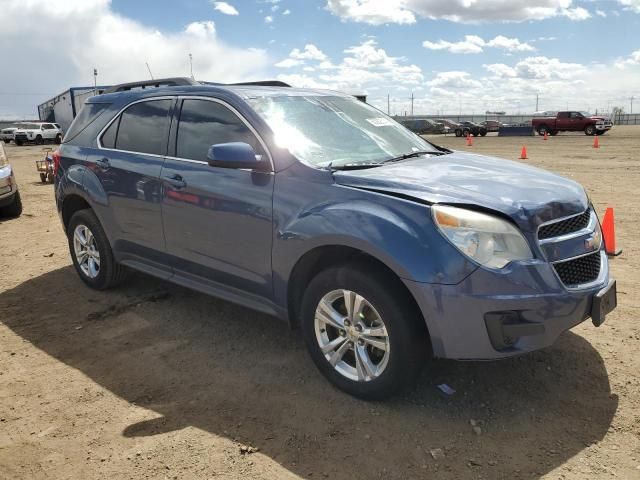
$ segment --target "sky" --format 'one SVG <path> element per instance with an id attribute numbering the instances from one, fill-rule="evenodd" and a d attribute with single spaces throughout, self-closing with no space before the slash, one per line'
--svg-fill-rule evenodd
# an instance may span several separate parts
<path id="1" fill-rule="evenodd" d="M 325 88 L 366 95 L 370 103 L 392 114 L 412 113 L 419 114 L 447 115 L 493 111 L 528 113 L 538 110 L 572 109 L 605 112 L 616 106 L 629 113 L 633 97 L 639 98 L 633 112 L 640 112 L 640 0 L 390 0 L 4 0 L 0 0 L 0 51 L 6 53 L 0 64 L 0 119 L 37 118 L 37 105 L 70 87 L 93 85 L 93 68 L 98 70 L 97 84 L 107 85 L 150 78 L 149 69 L 155 78 L 190 75 L 189 53 L 192 57 L 195 79 L 220 82 L 278 79 L 297 87 Z"/>

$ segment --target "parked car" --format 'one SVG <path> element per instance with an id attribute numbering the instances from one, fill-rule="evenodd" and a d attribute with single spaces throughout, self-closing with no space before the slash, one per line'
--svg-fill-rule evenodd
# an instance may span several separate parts
<path id="1" fill-rule="evenodd" d="M 532 125 L 539 135 L 546 135 L 544 134 L 555 135 L 561 131 L 583 131 L 587 135 L 601 135 L 607 132 L 613 127 L 613 123 L 608 117 L 592 115 L 588 112 L 570 111 L 561 111 L 554 117 L 547 117 L 533 118 Z"/>
<path id="2" fill-rule="evenodd" d="M 14 140 L 14 133 L 17 129 L 14 127 L 10 127 L 0 130 L 0 140 L 1 140 L 6 144 L 7 144 Z"/>
<path id="3" fill-rule="evenodd" d="M 13 170 L 9 163 L 2 143 L 0 143 L 0 217 L 19 217 L 22 212 L 22 204 L 17 182 L 16 182 Z"/>
<path id="4" fill-rule="evenodd" d="M 487 132 L 498 132 L 500 128 L 501 127 L 505 125 L 501 122 L 496 120 L 487 120 L 482 122 L 481 121 L 480 125 L 485 128 Z"/>
<path id="5" fill-rule="evenodd" d="M 62 143 L 63 132 L 59 125 L 55 123 L 37 122 L 32 123 L 23 123 L 17 124 L 17 128 L 14 132 L 14 138 L 16 145 L 20 146 L 26 143 L 33 143 L 40 145 L 48 141 L 58 144 Z"/>
<path id="6" fill-rule="evenodd" d="M 476 360 L 505 358 L 548 347 L 565 331 L 591 317 L 597 327 L 616 304 L 615 280 L 611 280 L 598 218 L 583 187 L 573 180 L 517 162 L 449 150 L 422 139 L 376 109 L 352 97 L 329 91 L 256 85 L 198 85 L 186 80 L 184 86 L 121 90 L 88 99 L 54 157 L 55 198 L 75 269 L 86 286 L 102 290 L 119 284 L 131 268 L 281 318 L 301 330 L 311 356 L 320 371 L 338 388 L 361 398 L 384 398 L 414 381 L 427 357 Z"/>
<path id="7" fill-rule="evenodd" d="M 476 137 L 480 135 L 481 136 L 486 136 L 488 130 L 483 126 L 473 122 L 467 121 L 463 121 L 455 128 L 454 132 L 457 137 L 472 135 Z"/>
<path id="8" fill-rule="evenodd" d="M 443 134 L 447 132 L 449 127 L 445 127 L 444 124 L 427 119 L 412 119 L 410 120 L 401 120 L 400 123 L 411 131 L 415 133 L 420 135 L 429 134 Z"/>

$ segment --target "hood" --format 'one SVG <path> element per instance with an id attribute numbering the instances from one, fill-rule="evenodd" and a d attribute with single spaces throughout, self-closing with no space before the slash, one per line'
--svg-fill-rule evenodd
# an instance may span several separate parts
<path id="1" fill-rule="evenodd" d="M 422 157 L 369 169 L 345 171 L 335 171 L 334 177 L 337 184 L 411 198 L 429 204 L 440 203 L 464 206 L 473 206 L 499 212 L 509 217 L 525 231 L 534 231 L 543 222 L 583 212 L 588 206 L 588 198 L 582 186 L 576 182 L 544 170 L 507 160 L 460 152 L 435 157 Z"/>
<path id="2" fill-rule="evenodd" d="M 589 118 L 593 120 L 597 120 L 608 121 L 611 119 L 609 117 L 596 115 L 591 115 Z"/>

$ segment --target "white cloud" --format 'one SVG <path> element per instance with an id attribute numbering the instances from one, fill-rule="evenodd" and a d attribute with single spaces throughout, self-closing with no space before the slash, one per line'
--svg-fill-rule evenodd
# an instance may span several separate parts
<path id="1" fill-rule="evenodd" d="M 512 67 L 502 64 L 495 64 L 485 65 L 483 66 L 497 78 L 519 78 L 527 80 L 568 80 L 583 76 L 587 72 L 587 68 L 580 64 L 563 62 L 556 58 L 550 58 L 543 56 L 537 56 L 527 58 L 518 62 Z"/>
<path id="2" fill-rule="evenodd" d="M 628 57 L 619 59 L 615 61 L 614 65 L 619 69 L 624 69 L 628 67 L 631 67 L 640 65 L 640 50 L 635 50 L 637 51 L 632 52 Z"/>
<path id="3" fill-rule="evenodd" d="M 431 50 L 446 50 L 451 53 L 468 54 L 481 53 L 484 51 L 483 47 L 489 47 L 502 49 L 510 52 L 517 51 L 532 51 L 536 49 L 529 44 L 522 42 L 516 38 L 510 38 L 500 35 L 491 40 L 486 41 L 480 37 L 473 35 L 466 35 L 463 41 L 455 42 L 440 40 L 438 42 L 424 41 L 422 46 Z"/>
<path id="4" fill-rule="evenodd" d="M 319 48 L 312 44 L 306 44 L 303 50 L 299 50 L 298 48 L 294 48 L 290 53 L 290 57 L 294 59 L 303 60 L 316 60 L 321 61 L 326 60 L 327 57 Z"/>
<path id="5" fill-rule="evenodd" d="M 332 13 L 340 17 L 344 20 L 349 20 L 376 25 L 388 23 L 407 24 L 411 24 L 416 22 L 416 18 L 413 12 L 406 8 L 406 1 L 402 0 L 328 0 L 327 7 Z"/>
<path id="6" fill-rule="evenodd" d="M 270 15 L 266 16 L 265 15 L 264 22 L 268 24 L 269 24 L 273 22 L 273 17 Z"/>
<path id="7" fill-rule="evenodd" d="M 310 76 L 311 70 L 303 68 L 304 73 L 281 74 L 277 78 L 296 86 L 309 86 L 315 88 L 329 88 L 353 92 L 364 93 L 370 89 L 396 89 L 404 87 L 418 87 L 424 80 L 423 72 L 417 65 L 408 64 L 404 58 L 391 56 L 372 39 L 368 39 L 360 44 L 344 50 L 344 56 L 339 63 L 331 62 L 323 52 L 313 45 L 306 45 L 303 50 L 295 49 L 291 52 L 289 59 L 306 61 L 313 60 L 319 63 L 313 66 L 318 77 Z"/>
<path id="8" fill-rule="evenodd" d="M 40 94 L 32 97 L 24 95 L 14 98 L 2 98 L 0 116 L 11 113 L 33 117 L 37 104 L 72 86 L 93 85 L 93 67 L 98 69 L 98 83 L 107 85 L 150 78 L 144 62 L 148 62 L 155 77 L 189 76 L 188 52 L 193 54 L 194 72 L 197 78 L 222 82 L 229 82 L 264 78 L 269 59 L 264 50 L 233 47 L 217 37 L 213 21 L 194 22 L 177 32 L 162 32 L 113 12 L 109 0 L 66 0 L 62 2 L 51 2 L 47 0 L 3 0 L 0 21 L 0 46 L 13 49 L 20 47 L 21 55 L 12 60 L 11 75 L 0 75 L 0 92 L 35 92 Z M 56 73 L 42 77 L 43 71 Z M 45 24 L 56 28 L 42 28 Z"/>
<path id="9" fill-rule="evenodd" d="M 620 4 L 636 12 L 636 13 L 640 13 L 640 0 L 617 0 L 619 4 Z"/>
<path id="10" fill-rule="evenodd" d="M 595 14 L 600 17 L 605 18 L 607 17 L 607 13 L 601 10 L 595 10 Z"/>
<path id="11" fill-rule="evenodd" d="M 416 23 L 416 16 L 431 19 L 443 19 L 455 22 L 470 23 L 504 21 L 535 21 L 557 16 L 566 16 L 574 20 L 582 20 L 590 17 L 589 13 L 583 7 L 573 7 L 573 0 L 540 0 L 533 3 L 529 0 L 493 0 L 489 1 L 469 0 L 327 0 L 327 9 L 340 19 L 377 25 L 392 23 L 405 24 Z M 622 2 L 636 2 L 639 0 L 618 0 Z"/>
<path id="12" fill-rule="evenodd" d="M 203 21 L 201 22 L 193 22 L 186 27 L 185 33 L 201 38 L 211 37 L 215 35 L 215 25 L 213 21 Z"/>
<path id="13" fill-rule="evenodd" d="M 304 61 L 298 60 L 291 58 L 287 58 L 275 64 L 276 67 L 281 68 L 290 68 L 304 64 Z"/>
<path id="14" fill-rule="evenodd" d="M 239 15 L 239 13 L 237 9 L 233 6 L 226 2 L 222 1 L 216 1 L 212 2 L 214 6 L 214 9 L 226 15 L 229 15 L 234 16 Z"/>
<path id="15" fill-rule="evenodd" d="M 452 88 L 453 89 L 459 89 L 478 88 L 482 86 L 482 83 L 472 78 L 468 72 L 460 71 L 439 72 L 432 81 L 426 82 L 429 86 L 442 89 Z"/>
<path id="16" fill-rule="evenodd" d="M 282 15 L 290 15 L 291 11 L 289 9 L 285 9 L 282 13 Z"/>
<path id="17" fill-rule="evenodd" d="M 562 15 L 568 18 L 573 21 L 580 21 L 585 20 L 591 17 L 591 15 L 589 11 L 581 7 L 577 7 L 573 8 L 562 9 Z"/>

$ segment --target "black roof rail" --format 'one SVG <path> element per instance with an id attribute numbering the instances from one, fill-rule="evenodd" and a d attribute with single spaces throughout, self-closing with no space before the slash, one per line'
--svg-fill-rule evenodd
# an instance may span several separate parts
<path id="1" fill-rule="evenodd" d="M 177 86 L 196 85 L 200 85 L 200 83 L 188 77 L 171 77 L 173 78 L 168 78 L 149 80 L 119 84 L 106 89 L 105 88 L 104 94 L 118 92 L 126 91 L 138 88 L 144 89 L 149 87 L 154 88 L 165 86 Z"/>
<path id="2" fill-rule="evenodd" d="M 282 81 L 272 80 L 268 80 L 264 81 L 244 82 L 236 83 L 232 83 L 227 85 L 240 86 L 261 86 L 284 87 L 290 87 L 292 86 Z"/>

